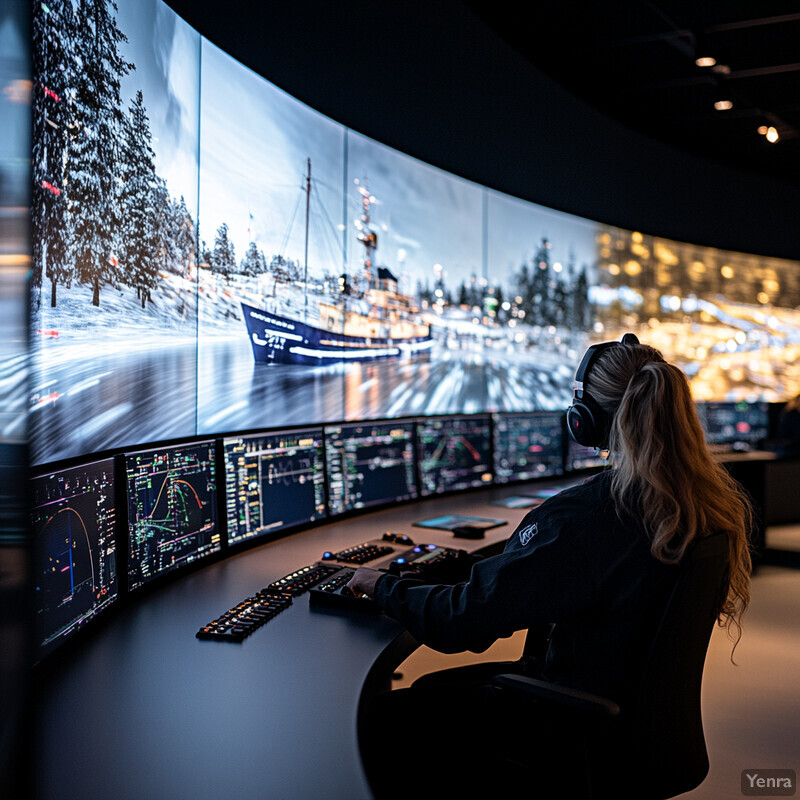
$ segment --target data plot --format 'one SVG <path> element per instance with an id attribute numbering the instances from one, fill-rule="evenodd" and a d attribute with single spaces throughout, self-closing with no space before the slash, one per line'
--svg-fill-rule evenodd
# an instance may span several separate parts
<path id="1" fill-rule="evenodd" d="M 236 543 L 323 518 L 326 513 L 324 477 L 324 462 L 322 428 L 279 432 L 275 434 L 234 437 L 224 439 L 226 507 L 229 543 Z"/>
<path id="2" fill-rule="evenodd" d="M 35 585 L 37 642 L 40 658 L 52 651 L 84 624 L 116 600 L 118 594 L 116 559 L 114 481 L 114 461 L 110 459 L 36 476 L 32 481 L 32 500 L 31 520 L 35 546 L 36 581 Z"/>
<path id="3" fill-rule="evenodd" d="M 130 589 L 134 589 L 165 573 L 220 550 L 220 536 L 217 518 L 214 443 L 210 441 L 157 450 L 126 454 L 129 544 L 128 563 L 128 583 Z"/>
<path id="4" fill-rule="evenodd" d="M 421 491 L 425 495 L 453 490 L 471 488 L 489 484 L 493 481 L 490 419 L 488 415 L 469 417 L 434 418 L 418 422 L 417 427 L 418 457 Z"/>
<path id="5" fill-rule="evenodd" d="M 495 414 L 494 419 L 494 462 L 496 483 L 562 475 L 564 470 L 563 437 L 563 413 L 559 411 L 524 414 Z"/>
<path id="6" fill-rule="evenodd" d="M 337 514 L 361 508 L 417 498 L 414 450 L 414 426 L 412 422 L 378 421 L 325 427 L 329 503 L 331 514 Z"/>

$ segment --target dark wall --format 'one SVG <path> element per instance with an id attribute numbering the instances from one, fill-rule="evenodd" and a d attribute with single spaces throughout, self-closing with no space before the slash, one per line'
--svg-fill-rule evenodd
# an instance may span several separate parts
<path id="1" fill-rule="evenodd" d="M 330 117 L 366 135 L 458 175 L 543 205 L 595 220 L 687 242 L 780 257 L 800 259 L 800 238 L 796 234 L 796 218 L 800 203 L 800 187 L 715 165 L 634 133 L 574 97 L 531 65 L 457 0 L 340 0 L 324 3 L 314 0 L 210 2 L 206 0 L 168 0 L 168 4 L 207 38 L 282 89 Z M 546 36 L 546 31 L 537 32 L 533 21 L 530 36 Z"/>

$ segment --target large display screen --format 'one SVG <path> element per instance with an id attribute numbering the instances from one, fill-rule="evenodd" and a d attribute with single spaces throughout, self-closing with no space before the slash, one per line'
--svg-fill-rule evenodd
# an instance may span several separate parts
<path id="1" fill-rule="evenodd" d="M 536 412 L 529 414 L 497 414 L 493 416 L 494 425 L 493 432 L 494 478 L 496 482 L 507 482 L 562 475 L 564 471 L 563 433 L 563 412 Z"/>
<path id="2" fill-rule="evenodd" d="M 797 350 L 800 345 L 800 263 L 681 243 L 600 224 L 513 198 L 435 168 L 354 132 L 305 106 L 198 35 L 159 0 L 96 0 L 91 18 L 80 18 L 77 0 L 53 0 L 34 8 L 33 203 L 33 331 L 30 409 L 31 452 L 35 464 L 174 438 L 370 419 L 565 410 L 571 400 L 573 373 L 587 345 L 632 331 L 686 371 L 698 402 L 781 401 L 800 393 Z"/>
<path id="3" fill-rule="evenodd" d="M 337 514 L 361 508 L 417 498 L 416 465 L 414 446 L 414 422 L 378 421 L 325 427 L 325 435 L 328 484 L 328 501 L 331 514 Z"/>
<path id="4" fill-rule="evenodd" d="M 225 487 L 228 542 L 234 544 L 323 518 L 326 514 L 325 479 L 325 465 L 322 428 L 275 432 L 277 433 L 224 438 Z"/>
<path id="5" fill-rule="evenodd" d="M 128 541 L 128 588 L 136 589 L 167 573 L 217 552 L 221 549 L 220 528 L 217 517 L 216 467 L 214 441 L 208 441 L 167 448 L 125 454 L 127 487 Z"/>
<path id="6" fill-rule="evenodd" d="M 89 621 L 114 603 L 118 596 L 117 559 L 115 528 L 116 513 L 114 459 L 108 459 L 37 475 L 31 481 L 32 510 L 31 517 L 35 555 L 34 567 L 35 615 L 38 656 L 43 657 L 58 647 Z"/>

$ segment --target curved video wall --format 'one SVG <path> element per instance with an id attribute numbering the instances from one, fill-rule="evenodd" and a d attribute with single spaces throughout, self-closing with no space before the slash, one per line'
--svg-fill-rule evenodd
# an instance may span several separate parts
<path id="1" fill-rule="evenodd" d="M 30 423 L 32 461 L 39 464 L 174 438 L 337 421 L 430 415 L 563 409 L 569 403 L 573 370 L 587 342 L 634 331 L 686 370 L 698 401 L 779 401 L 800 392 L 800 263 L 678 243 L 556 212 L 463 180 L 377 143 L 311 110 L 214 47 L 158 0 L 83 3 L 55 0 L 34 8 L 34 224 L 33 333 Z"/>
<path id="2" fill-rule="evenodd" d="M 43 659 L 121 600 L 238 549 L 351 513 L 461 489 L 550 478 L 601 465 L 597 454 L 564 438 L 563 411 L 571 400 L 574 370 L 587 344 L 633 331 L 686 370 L 711 444 L 745 450 L 768 437 L 768 404 L 800 393 L 800 263 L 680 243 L 571 216 L 479 186 L 382 145 L 306 107 L 210 44 L 159 0 L 53 0 L 34 6 L 32 316 L 29 434 L 32 464 L 30 520 L 35 549 L 36 652 Z"/>

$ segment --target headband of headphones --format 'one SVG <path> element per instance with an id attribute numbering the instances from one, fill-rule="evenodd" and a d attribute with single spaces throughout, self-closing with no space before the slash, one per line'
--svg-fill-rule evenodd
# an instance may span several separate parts
<path id="1" fill-rule="evenodd" d="M 613 341 L 594 344 L 588 348 L 575 374 L 573 404 L 567 409 L 566 420 L 570 435 L 577 443 L 585 446 L 601 448 L 607 446 L 612 416 L 591 397 L 585 389 L 586 378 L 592 366 L 602 352 L 611 347 L 640 343 L 638 339 L 633 333 L 625 333 L 620 341 Z"/>

